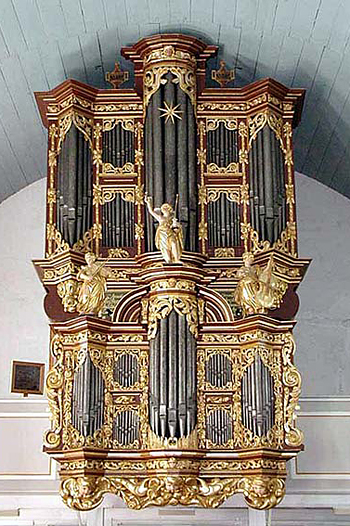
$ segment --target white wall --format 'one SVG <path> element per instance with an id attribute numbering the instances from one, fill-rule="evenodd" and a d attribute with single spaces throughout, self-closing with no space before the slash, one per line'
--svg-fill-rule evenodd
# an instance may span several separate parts
<path id="1" fill-rule="evenodd" d="M 47 318 L 43 309 L 44 290 L 38 278 L 31 259 L 44 257 L 43 246 L 45 231 L 45 205 L 46 183 L 43 179 L 28 186 L 0 204 L 0 304 L 1 364 L 0 387 L 0 398 L 21 398 L 20 394 L 10 394 L 10 382 L 11 360 L 47 362 L 48 354 L 48 335 Z"/>
<path id="2" fill-rule="evenodd" d="M 303 375 L 303 396 L 350 396 L 350 212 L 350 200 L 325 186 L 303 175 L 297 175 L 297 191 L 299 243 L 300 256 L 314 258 L 299 289 L 300 307 L 296 332 L 298 347 L 296 362 Z"/>
<path id="3" fill-rule="evenodd" d="M 333 507 L 344 509 L 349 506 L 350 484 L 350 448 L 348 439 L 350 428 L 350 248 L 349 238 L 350 218 L 350 200 L 315 181 L 302 175 L 296 175 L 300 256 L 314 258 L 304 281 L 299 290 L 301 303 L 296 331 L 297 347 L 296 362 L 303 375 L 303 398 L 299 425 L 305 432 L 306 449 L 291 466 L 288 494 L 281 507 L 272 513 L 272 524 L 283 524 L 283 507 L 294 507 L 295 524 L 300 524 L 300 515 L 307 525 L 305 512 L 296 512 L 298 507 L 329 508 L 327 519 L 320 519 L 319 525 L 338 522 L 332 511 Z M 28 524 L 71 524 L 79 524 L 78 515 L 63 509 L 57 496 L 57 485 L 54 468 L 41 451 L 41 430 L 49 425 L 45 398 L 32 396 L 24 400 L 20 395 L 10 394 L 10 379 L 11 359 L 48 362 L 48 324 L 42 307 L 44 292 L 30 259 L 43 257 L 45 181 L 41 180 L 27 187 L 0 205 L 0 322 L 1 332 L 0 421 L 0 524 L 5 524 L 1 518 L 1 509 L 21 508 L 20 517 Z M 136 516 L 126 511 L 106 509 L 103 514 L 105 524 L 117 524 L 121 521 L 135 520 Z M 244 507 L 243 498 L 237 496 L 224 506 L 225 512 L 207 513 L 208 522 L 213 516 L 224 524 L 228 506 Z M 169 521 L 186 523 L 203 522 L 203 512 L 181 517 L 169 516 Z M 231 518 L 233 524 L 247 524 L 242 511 L 232 509 Z M 157 521 L 164 520 L 156 510 L 139 516 Z M 26 508 L 45 506 L 43 510 L 36 510 L 37 520 Z M 103 524 L 97 516 L 91 515 L 91 524 Z M 28 432 L 32 435 L 29 452 L 27 437 Z M 327 517 L 322 509 L 317 516 Z M 12 457 L 17 459 L 12 463 L 7 460 Z M 48 509 L 53 507 L 56 511 L 48 513 Z M 261 525 L 266 520 L 260 515 Z"/>

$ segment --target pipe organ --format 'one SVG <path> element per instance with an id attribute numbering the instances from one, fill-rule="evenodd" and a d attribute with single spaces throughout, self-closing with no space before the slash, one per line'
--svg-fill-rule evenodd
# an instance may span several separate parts
<path id="1" fill-rule="evenodd" d="M 297 428 L 295 412 L 301 387 L 300 375 L 293 362 L 295 346 L 292 334 L 298 305 L 296 292 L 310 261 L 298 257 L 293 164 L 292 130 L 299 123 L 305 91 L 286 87 L 272 79 L 264 79 L 241 88 L 205 87 L 206 61 L 217 53 L 217 48 L 185 34 L 163 34 L 145 38 L 121 53 L 135 65 L 135 83 L 132 89 L 99 90 L 69 79 L 51 91 L 35 94 L 43 121 L 48 130 L 48 173 L 45 257 L 34 262 L 46 291 L 45 308 L 51 327 L 51 368 L 48 374 L 46 390 L 52 416 L 51 427 L 45 435 L 45 451 L 59 462 L 62 501 L 76 510 L 89 510 L 100 504 L 106 492 L 117 494 L 133 509 L 152 505 L 196 505 L 213 508 L 235 493 L 242 493 L 250 507 L 265 509 L 278 505 L 285 493 L 286 463 L 303 448 L 303 433 Z"/>

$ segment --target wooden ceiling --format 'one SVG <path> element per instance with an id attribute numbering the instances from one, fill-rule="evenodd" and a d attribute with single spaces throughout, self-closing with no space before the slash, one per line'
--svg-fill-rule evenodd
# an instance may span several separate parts
<path id="1" fill-rule="evenodd" d="M 159 32 L 182 32 L 192 34 L 220 47 L 219 58 L 224 58 L 229 66 L 238 66 L 236 86 L 240 86 L 261 78 L 270 76 L 289 86 L 307 88 L 307 93 L 302 122 L 295 135 L 296 170 L 317 179 L 350 198 L 350 0 L 340 0 L 0 0 L 0 201 L 34 181 L 46 175 L 46 131 L 42 126 L 33 91 L 47 91 L 69 77 L 101 88 L 106 86 L 104 79 L 105 72 L 111 70 L 122 46 L 132 44 L 142 37 Z M 131 65 L 122 60 L 123 67 L 132 70 Z"/>

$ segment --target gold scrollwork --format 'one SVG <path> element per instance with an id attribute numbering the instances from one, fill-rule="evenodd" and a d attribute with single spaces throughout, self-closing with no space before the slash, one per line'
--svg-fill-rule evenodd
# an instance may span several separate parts
<path id="1" fill-rule="evenodd" d="M 286 388 L 284 402 L 285 423 L 284 426 L 286 434 L 285 439 L 287 445 L 293 447 L 299 447 L 303 442 L 303 432 L 296 428 L 296 418 L 294 412 L 298 405 L 299 398 L 301 391 L 301 376 L 299 372 L 292 362 L 293 357 L 295 350 L 295 342 L 292 334 L 288 332 L 285 336 L 285 342 L 282 351 L 284 368 L 282 382 Z"/>
<path id="2" fill-rule="evenodd" d="M 287 222 L 286 229 L 281 233 L 280 238 L 273 244 L 273 248 L 281 251 L 287 253 L 291 253 L 291 255 L 295 257 L 297 256 L 295 248 L 296 232 L 296 226 L 295 222 Z"/>
<path id="3" fill-rule="evenodd" d="M 207 171 L 208 175 L 219 175 L 221 176 L 226 175 L 239 174 L 239 163 L 233 162 L 231 162 L 228 166 L 224 167 L 220 167 L 214 163 L 209 163 L 207 166 Z"/>
<path id="4" fill-rule="evenodd" d="M 171 72 L 176 78 L 171 82 L 179 84 L 181 90 L 188 95 L 194 107 L 196 103 L 196 78 L 194 72 L 193 67 L 170 65 L 154 66 L 146 70 L 144 77 L 144 108 L 147 108 L 149 102 L 152 96 L 159 88 L 161 84 L 166 84 L 167 80 L 163 78 L 166 73 Z"/>
<path id="5" fill-rule="evenodd" d="M 172 449 L 172 448 L 181 450 L 186 449 L 198 449 L 198 440 L 196 427 L 188 436 L 184 436 L 179 438 L 174 437 L 164 438 L 157 435 L 149 428 L 148 431 L 148 448 L 153 449 Z"/>
<path id="6" fill-rule="evenodd" d="M 233 247 L 222 247 L 220 248 L 216 248 L 214 252 L 214 257 L 221 258 L 234 258 L 235 256 L 235 248 Z"/>
<path id="7" fill-rule="evenodd" d="M 207 240 L 208 238 L 208 226 L 206 222 L 205 221 L 201 221 L 198 228 L 198 236 L 199 240 Z"/>
<path id="8" fill-rule="evenodd" d="M 236 130 L 237 128 L 237 119 L 229 118 L 218 118 L 216 119 L 212 118 L 208 118 L 206 122 L 206 127 L 207 131 L 212 131 L 216 130 L 219 126 L 220 123 L 223 123 L 225 127 L 229 130 Z"/>
<path id="9" fill-rule="evenodd" d="M 171 45 L 166 45 L 166 46 L 153 50 L 145 56 L 144 61 L 145 65 L 159 61 L 172 61 L 176 60 L 183 61 L 187 61 L 192 63 L 194 68 L 196 63 L 196 59 L 194 55 L 187 52 L 181 50 Z"/>
<path id="10" fill-rule="evenodd" d="M 92 142 L 93 120 L 86 117 L 82 115 L 71 109 L 59 120 L 59 132 L 57 148 L 57 156 L 61 149 L 62 142 L 64 141 L 65 137 L 71 126 L 73 124 L 82 132 L 85 138 L 89 143 L 91 150 L 92 148 Z"/>
<path id="11" fill-rule="evenodd" d="M 165 319 L 173 309 L 180 315 L 186 316 L 190 331 L 196 339 L 198 335 L 198 314 L 197 297 L 183 293 L 178 293 L 175 295 L 166 295 L 160 294 L 150 298 L 148 306 L 148 339 L 150 340 L 156 337 L 158 324 L 158 320 Z"/>
<path id="12" fill-rule="evenodd" d="M 129 253 L 126 249 L 120 248 L 112 248 L 108 250 L 108 257 L 111 258 L 116 258 L 121 259 L 128 258 L 130 257 Z"/>
<path id="13" fill-rule="evenodd" d="M 120 187 L 116 188 L 102 187 L 94 183 L 93 192 L 93 204 L 100 204 L 102 205 L 115 199 L 116 195 L 120 195 L 123 200 L 130 202 L 135 202 L 135 187 L 123 187 L 125 188 Z"/>
<path id="14" fill-rule="evenodd" d="M 53 224 L 47 224 L 46 232 L 47 234 L 47 238 L 48 242 L 51 242 L 51 247 L 53 242 L 54 243 L 56 247 L 50 254 L 47 254 L 47 257 L 52 256 L 65 251 L 69 250 L 69 244 L 64 240 L 62 235 L 56 228 Z"/>
<path id="15" fill-rule="evenodd" d="M 75 243 L 73 246 L 73 250 L 84 253 L 92 251 L 92 243 L 94 239 L 102 239 L 102 227 L 98 224 L 94 224 L 88 231 L 84 233 L 83 238 Z"/>
<path id="16" fill-rule="evenodd" d="M 249 142 L 249 146 L 251 146 L 252 142 L 256 139 L 257 135 L 263 128 L 266 124 L 273 130 L 280 142 L 282 150 L 284 149 L 282 140 L 283 120 L 282 118 L 278 116 L 270 110 L 266 110 L 257 114 L 248 121 L 249 125 L 250 137 Z"/>
<path id="17" fill-rule="evenodd" d="M 102 127 L 103 132 L 111 131 L 116 125 L 121 124 L 121 127 L 126 131 L 134 132 L 135 126 L 134 119 L 127 119 L 129 118 L 122 119 L 115 117 L 116 118 L 104 119 L 103 120 L 103 129 Z"/>
<path id="18" fill-rule="evenodd" d="M 61 334 L 55 334 L 51 341 L 51 353 L 54 363 L 49 372 L 46 379 L 46 394 L 50 411 L 51 429 L 47 431 L 44 436 L 44 443 L 46 447 L 50 449 L 59 447 L 61 441 L 62 419 L 62 390 L 64 382 L 64 354 L 62 338 Z"/>
<path id="19" fill-rule="evenodd" d="M 136 223 L 135 226 L 135 238 L 136 240 L 140 240 L 144 238 L 144 227 L 142 223 Z"/>
<path id="20" fill-rule="evenodd" d="M 78 301 L 78 293 L 79 285 L 76 279 L 68 279 L 57 284 L 57 294 L 61 299 L 63 307 L 65 312 L 75 312 Z"/>
<path id="21" fill-rule="evenodd" d="M 94 509 L 101 503 L 105 493 L 112 493 L 121 497 L 129 508 L 138 510 L 150 506 L 183 505 L 181 506 L 196 505 L 206 508 L 217 508 L 229 497 L 236 493 L 243 493 L 249 505 L 257 509 L 268 509 L 277 505 L 283 498 L 285 491 L 285 479 L 268 476 L 262 476 L 219 478 L 206 478 L 184 475 L 158 475 L 143 477 L 110 477 L 86 475 L 87 476 L 70 477 L 63 480 L 61 486 L 61 496 L 65 504 L 72 509 L 83 511 Z"/>
<path id="22" fill-rule="evenodd" d="M 209 202 L 214 202 L 218 200 L 221 196 L 221 195 L 225 195 L 227 199 L 231 202 L 234 202 L 240 204 L 241 200 L 241 194 L 240 187 L 230 188 L 213 188 L 211 187 L 207 189 L 207 198 Z"/>
<path id="23" fill-rule="evenodd" d="M 116 167 L 114 166 L 110 163 L 103 163 L 102 166 L 102 170 L 101 175 L 104 176 L 136 176 L 135 168 L 133 163 L 129 162 L 127 162 L 121 167 Z"/>
<path id="24" fill-rule="evenodd" d="M 159 280 L 152 283 L 150 287 L 151 292 L 154 291 L 159 291 L 171 289 L 182 290 L 186 290 L 195 291 L 195 283 L 191 281 L 185 280 L 181 280 L 172 278 L 165 280 Z"/>

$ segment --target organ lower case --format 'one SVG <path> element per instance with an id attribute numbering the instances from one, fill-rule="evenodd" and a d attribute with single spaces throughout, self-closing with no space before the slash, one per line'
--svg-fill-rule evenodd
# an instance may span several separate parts
<path id="1" fill-rule="evenodd" d="M 45 451 L 60 463 L 61 496 L 67 505 L 81 511 L 99 506 L 105 493 L 116 493 L 134 510 L 151 505 L 193 505 L 213 508 L 235 493 L 243 493 L 248 505 L 262 510 L 279 504 L 285 492 L 286 462 L 302 450 L 302 432 L 296 427 L 295 412 L 302 382 L 293 361 L 295 347 L 292 335 L 298 303 L 296 292 L 310 261 L 297 256 L 292 131 L 299 122 L 304 90 L 288 88 L 269 78 L 241 88 L 205 88 L 205 62 L 218 51 L 191 36 L 166 34 L 146 38 L 122 52 L 135 66 L 135 86 L 131 89 L 98 90 L 70 79 L 49 92 L 35 94 L 43 120 L 48 130 L 48 178 L 45 257 L 34 262 L 46 291 L 45 308 L 51 322 L 51 367 L 47 379 L 47 393 L 53 421 L 45 436 Z M 145 194 L 152 196 L 155 209 L 167 202 L 173 207 L 183 231 L 183 253 L 179 264 L 166 264 L 155 245 L 156 221 L 146 212 Z M 81 283 L 77 277 L 87 252 L 92 252 L 107 271 L 105 303 L 98 315 L 77 313 Z"/>

